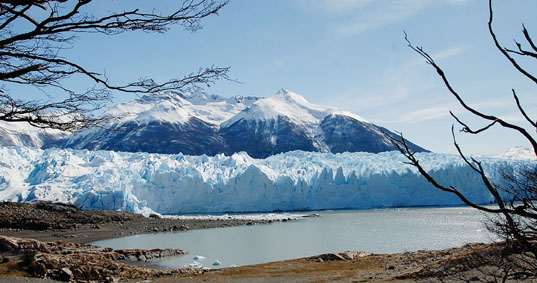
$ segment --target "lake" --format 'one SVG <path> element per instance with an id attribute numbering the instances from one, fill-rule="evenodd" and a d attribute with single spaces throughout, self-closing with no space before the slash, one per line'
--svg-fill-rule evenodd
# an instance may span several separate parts
<path id="1" fill-rule="evenodd" d="M 189 251 L 188 255 L 167 258 L 153 263 L 166 268 L 175 268 L 194 263 L 213 268 L 246 265 L 304 257 L 325 253 L 344 251 L 365 251 L 375 253 L 394 253 L 424 249 L 440 249 L 458 246 L 473 242 L 491 242 L 494 236 L 487 231 L 482 222 L 486 217 L 474 209 L 466 207 L 450 207 L 446 208 L 410 208 L 358 211 L 321 211 L 319 218 L 307 218 L 289 222 L 279 222 L 267 225 L 244 226 L 154 234 L 137 235 L 92 243 L 102 247 L 111 247 L 115 249 L 136 248 L 148 249 L 159 248 L 179 248 Z M 218 266 L 211 265 L 217 260 L 222 264 Z M 196 255 L 205 257 L 194 261 Z"/>

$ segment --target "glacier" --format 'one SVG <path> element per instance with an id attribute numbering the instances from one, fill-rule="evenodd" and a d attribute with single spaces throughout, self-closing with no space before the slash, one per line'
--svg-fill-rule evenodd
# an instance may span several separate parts
<path id="1" fill-rule="evenodd" d="M 0 147 L 0 200 L 22 202 L 44 200 L 70 203 L 85 209 L 106 209 L 136 212 L 147 215 L 151 213 L 171 214 L 290 211 L 336 209 L 363 209 L 417 206 L 442 206 L 463 204 L 456 196 L 435 189 L 411 166 L 404 164 L 405 158 L 398 152 L 366 153 L 362 152 L 338 154 L 296 151 L 279 154 L 263 159 L 255 159 L 242 152 L 227 156 L 220 154 L 213 156 L 189 156 L 181 154 L 161 154 L 61 149 L 43 149 L 16 146 L 12 147 Z M 471 200 L 478 203 L 489 203 L 494 200 L 484 187 L 479 176 L 470 170 L 458 155 L 432 153 L 416 153 L 421 163 L 441 184 L 450 184 L 458 188 Z M 491 179 L 499 180 L 498 168 L 518 170 L 522 167 L 536 166 L 535 161 L 491 158 L 481 158 Z"/>

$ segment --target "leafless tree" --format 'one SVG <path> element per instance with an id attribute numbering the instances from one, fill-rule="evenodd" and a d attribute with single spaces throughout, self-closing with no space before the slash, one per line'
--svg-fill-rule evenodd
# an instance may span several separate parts
<path id="1" fill-rule="evenodd" d="M 202 28 L 200 20 L 216 13 L 227 4 L 227 0 L 185 0 L 177 5 L 176 9 L 166 14 L 160 14 L 156 10 L 145 11 L 135 8 L 126 11 L 112 12 L 97 16 L 86 11 L 94 0 L 0 0 L 0 82 L 0 121 L 15 122 L 26 122 L 36 127 L 57 129 L 70 131 L 93 125 L 106 118 L 98 118 L 93 114 L 95 110 L 101 109 L 110 99 L 114 92 L 135 93 L 153 93 L 173 89 L 186 90 L 199 84 L 210 84 L 219 79 L 227 79 L 228 67 L 223 68 L 212 66 L 200 69 L 196 72 L 165 82 L 158 82 L 150 78 L 143 78 L 131 83 L 120 85 L 112 83 L 104 74 L 90 70 L 70 59 L 62 56 L 62 51 L 75 43 L 75 36 L 85 33 L 99 33 L 112 36 L 130 31 L 138 31 L 164 33 L 173 25 L 179 25 L 188 31 L 194 32 Z M 31 100 L 20 99 L 8 88 L 15 85 L 26 85 L 34 87 L 43 94 L 43 99 Z M 65 86 L 65 80 L 80 77 L 87 79 L 92 82 L 85 91 L 80 92 Z"/>
<path id="2" fill-rule="evenodd" d="M 454 145 L 468 167 L 481 177 L 483 183 L 494 199 L 497 206 L 482 206 L 471 201 L 455 186 L 441 184 L 430 175 L 421 165 L 415 153 L 409 149 L 403 135 L 391 140 L 396 144 L 407 159 L 409 164 L 413 166 L 436 188 L 456 195 L 467 205 L 487 213 L 491 219 L 488 223 L 488 228 L 508 241 L 510 249 L 518 249 L 524 255 L 529 257 L 525 266 L 535 266 L 537 255 L 537 168 L 533 166 L 517 172 L 502 170 L 500 174 L 501 182 L 494 182 L 487 176 L 482 162 L 473 157 L 469 157 L 464 154 L 456 140 L 454 126 L 452 126 L 452 132 Z M 517 125 L 499 117 L 481 112 L 469 105 L 450 82 L 445 72 L 423 48 L 412 45 L 405 33 L 405 38 L 409 47 L 423 57 L 435 70 L 447 89 L 464 109 L 475 116 L 487 121 L 486 127 L 472 128 L 452 112 L 449 113 L 462 128 L 461 132 L 476 135 L 486 131 L 495 126 L 503 127 L 523 136 L 531 145 L 537 156 L 537 143 L 533 135 L 537 129 L 537 122 L 529 116 L 514 89 L 512 91 L 514 102 L 527 123 L 526 126 Z M 522 33 L 525 40 L 524 45 L 515 39 L 516 49 L 506 48 L 499 43 L 493 28 L 493 20 L 494 16 L 492 0 L 489 0 L 489 16 L 488 27 L 490 35 L 496 48 L 511 64 L 518 72 L 528 79 L 537 84 L 537 78 L 519 63 L 520 58 L 526 58 L 537 59 L 537 48 L 528 30 L 522 24 Z M 531 134 L 525 128 L 532 128 Z"/>

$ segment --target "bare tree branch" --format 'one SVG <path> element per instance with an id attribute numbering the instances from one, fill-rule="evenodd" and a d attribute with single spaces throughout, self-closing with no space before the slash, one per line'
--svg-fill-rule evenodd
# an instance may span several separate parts
<path id="1" fill-rule="evenodd" d="M 516 272 L 508 265 L 502 279 L 513 278 L 527 278 L 523 276 L 537 274 L 537 212 L 537 166 L 529 165 L 519 171 L 509 171 L 500 168 L 501 183 L 493 183 L 486 173 L 482 163 L 475 158 L 468 158 L 463 152 L 456 139 L 454 126 L 451 127 L 453 142 L 459 155 L 470 169 L 475 173 L 479 175 L 483 184 L 495 201 L 497 208 L 491 208 L 473 203 L 455 187 L 440 184 L 422 167 L 415 155 L 408 147 L 402 133 L 399 138 L 388 136 L 408 160 L 407 164 L 414 166 L 433 186 L 440 190 L 454 194 L 462 201 L 469 206 L 496 216 L 495 220 L 490 221 L 487 226 L 492 231 L 510 241 L 514 239 L 517 247 L 522 249 L 524 257 L 531 255 L 523 268 L 518 267 Z M 532 145 L 534 152 L 537 156 L 537 144 L 534 137 L 524 128 L 493 115 L 486 114 L 468 105 L 461 96 L 452 86 L 443 70 L 423 48 L 415 46 L 410 42 L 405 32 L 405 39 L 409 47 L 425 59 L 426 63 L 432 66 L 443 81 L 444 85 L 466 111 L 486 121 L 488 125 L 474 130 L 450 111 L 451 115 L 462 128 L 461 132 L 477 135 L 487 131 L 493 126 L 498 125 L 504 128 L 513 130 L 521 135 Z M 519 73 L 533 82 L 537 83 L 536 77 L 518 63 L 511 55 L 537 58 L 537 48 L 524 25 L 522 32 L 527 42 L 533 51 L 525 50 L 520 43 L 515 40 L 516 50 L 505 48 L 500 44 L 492 27 L 493 15 L 492 0 L 489 0 L 489 14 L 488 25 L 489 33 L 496 47 Z M 537 131 L 537 122 L 530 118 L 520 101 L 514 89 L 512 91 L 517 107 L 521 114 L 532 127 Z M 532 268 L 528 273 L 525 268 Z"/>
<path id="2" fill-rule="evenodd" d="M 489 16 L 488 27 L 490 35 L 492 38 L 496 47 L 511 63 L 515 69 L 535 83 L 537 84 L 537 78 L 531 74 L 518 64 L 516 60 L 510 56 L 506 49 L 502 47 L 497 38 L 492 26 L 493 20 L 493 13 L 492 0 L 489 0 Z M 530 38 L 530 41 L 532 45 L 533 45 Z M 537 155 L 537 150 L 536 153 Z"/>
<path id="3" fill-rule="evenodd" d="M 155 93 L 170 90 L 187 90 L 200 86 L 207 86 L 220 79 L 228 79 L 229 67 L 221 67 L 209 66 L 192 73 L 163 82 L 158 82 L 151 78 L 144 78 L 122 85 L 114 84 L 102 73 L 89 70 L 73 61 L 61 56 L 62 51 L 73 44 L 75 35 L 81 33 L 99 33 L 110 35 L 139 30 L 150 32 L 164 33 L 173 25 L 179 25 L 192 32 L 200 30 L 202 19 L 215 14 L 227 4 L 227 0 L 186 0 L 170 13 L 160 14 L 155 11 L 145 12 L 137 8 L 119 12 L 109 12 L 103 17 L 84 12 L 85 8 L 93 3 L 93 0 L 34 0 L 0 1 L 0 80 L 5 84 L 0 86 L 3 90 L 0 99 L 0 120 L 17 122 L 24 121 L 36 126 L 58 128 L 69 130 L 75 130 L 86 125 L 93 125 L 98 119 L 91 115 L 92 111 L 99 109 L 111 98 L 112 92 L 135 93 Z M 46 101 L 22 101 L 14 99 L 7 91 L 7 84 L 31 85 L 41 89 L 45 87 L 58 91 L 49 95 Z M 73 77 L 90 78 L 96 85 L 85 92 L 76 94 L 73 90 L 64 87 L 62 81 Z M 51 111 L 65 111 L 70 114 L 62 117 L 72 117 L 72 128 L 67 120 L 60 122 L 52 119 Z M 64 100 L 57 99 L 62 95 L 68 95 Z"/>
<path id="4" fill-rule="evenodd" d="M 483 119 L 499 123 L 503 127 L 515 130 L 524 136 L 532 146 L 535 153 L 537 156 L 537 142 L 524 128 L 514 124 L 505 121 L 493 115 L 488 115 L 478 111 L 468 105 L 454 89 L 449 81 L 446 76 L 443 70 L 437 65 L 433 59 L 428 53 L 424 51 L 422 47 L 416 47 L 412 45 L 408 38 L 407 34 L 405 32 L 405 39 L 409 47 L 416 52 L 426 59 L 426 62 L 434 68 L 443 81 L 445 86 L 449 91 L 457 100 L 462 107 L 471 113 Z"/>
<path id="5" fill-rule="evenodd" d="M 512 89 L 513 95 L 516 102 L 518 108 L 521 113 L 524 117 L 533 127 L 537 128 L 537 123 L 534 121 L 528 116 L 520 103 L 520 101 L 514 89 Z"/>
<path id="6" fill-rule="evenodd" d="M 524 24 L 522 24 L 523 29 L 523 33 L 525 37 L 525 38 L 535 52 L 537 52 L 537 47 L 534 43 L 529 33 Z"/>
<path id="7" fill-rule="evenodd" d="M 451 111 L 450 110 L 450 115 L 463 127 L 461 131 L 462 132 L 473 134 L 478 134 L 487 130 L 497 123 L 498 121 L 496 120 L 484 127 L 476 130 L 472 130 L 468 125 L 463 122 Z"/>

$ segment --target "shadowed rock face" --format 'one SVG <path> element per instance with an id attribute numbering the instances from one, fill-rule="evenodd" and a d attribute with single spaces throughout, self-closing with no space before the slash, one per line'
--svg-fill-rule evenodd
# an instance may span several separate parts
<path id="1" fill-rule="evenodd" d="M 82 135 L 75 138 L 65 140 L 56 146 L 67 148 L 97 150 L 109 150 L 131 152 L 142 152 L 171 154 L 182 153 L 188 155 L 214 155 L 222 152 L 228 155 L 238 152 L 244 151 L 254 158 L 264 158 L 276 154 L 296 150 L 339 153 L 344 152 L 379 152 L 397 150 L 385 135 L 396 135 L 386 129 L 372 124 L 359 121 L 343 115 L 328 115 L 315 129 L 296 124 L 288 118 L 280 116 L 276 119 L 264 120 L 246 120 L 242 119 L 230 125 L 221 128 L 193 117 L 185 124 L 153 121 L 141 125 L 131 121 L 118 126 L 119 130 L 107 130 L 101 129 L 88 135 Z M 419 152 L 427 150 L 409 142 L 410 149 Z"/>
<path id="2" fill-rule="evenodd" d="M 188 123 L 184 124 L 159 121 L 151 121 L 141 125 L 131 121 L 118 126 L 116 130 L 108 130 L 102 129 L 89 135 L 79 136 L 70 140 L 68 139 L 59 144 L 60 147 L 79 149 L 100 150 L 109 150 L 131 152 L 142 152 L 172 154 L 173 153 L 181 153 L 192 155 L 199 155 L 204 154 L 213 155 L 220 152 L 223 143 L 222 139 L 218 134 L 218 128 L 211 124 L 207 123 L 193 117 Z"/>
<path id="3" fill-rule="evenodd" d="M 220 133 L 226 142 L 225 153 L 230 155 L 236 152 L 245 151 L 252 157 L 257 158 L 264 158 L 276 154 L 295 150 L 312 151 L 320 151 L 317 142 L 306 134 L 303 128 L 296 125 L 284 116 L 276 120 L 259 121 L 245 120 L 240 120 L 226 128 L 221 129 Z"/>
<path id="4" fill-rule="evenodd" d="M 387 135 L 396 137 L 397 135 L 384 128 L 373 124 L 365 123 L 359 121 L 342 115 L 330 115 L 323 120 L 320 126 L 322 130 L 324 138 L 324 142 L 328 145 L 331 153 L 352 152 L 369 152 L 376 153 L 380 152 L 398 150 L 396 146 L 392 144 Z M 410 142 L 408 144 L 410 149 L 417 152 L 427 151 L 426 150 Z"/>

